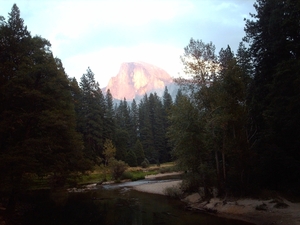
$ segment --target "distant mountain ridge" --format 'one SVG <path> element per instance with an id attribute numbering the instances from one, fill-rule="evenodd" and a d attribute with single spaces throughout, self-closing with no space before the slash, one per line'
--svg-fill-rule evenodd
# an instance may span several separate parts
<path id="1" fill-rule="evenodd" d="M 164 70 L 156 66 L 143 62 L 127 62 L 121 64 L 118 74 L 110 79 L 107 86 L 103 90 L 105 94 L 109 88 L 114 99 L 122 100 L 126 97 L 126 100 L 139 99 L 146 93 L 155 92 L 160 96 L 161 96 L 166 86 L 172 89 L 175 84 L 171 76 Z"/>

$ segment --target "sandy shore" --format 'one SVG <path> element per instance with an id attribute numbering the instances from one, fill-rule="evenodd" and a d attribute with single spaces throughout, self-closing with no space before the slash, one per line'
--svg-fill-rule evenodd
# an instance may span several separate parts
<path id="1" fill-rule="evenodd" d="M 250 199 L 240 199 L 233 201 L 226 201 L 216 198 L 211 199 L 210 202 L 202 202 L 199 193 L 195 193 L 181 200 L 187 203 L 189 208 L 203 212 L 213 213 L 217 216 L 245 221 L 259 225 L 300 225 L 300 203 L 293 203 L 283 199 L 270 199 L 266 200 Z M 171 187 L 179 187 L 182 181 L 167 181 L 164 182 L 144 184 L 133 187 L 136 191 L 165 195 L 165 189 Z M 173 174 L 166 174 L 151 175 L 148 179 L 172 175 Z M 278 208 L 274 207 L 280 203 L 283 206 Z"/>
<path id="2" fill-rule="evenodd" d="M 138 185 L 139 186 L 134 186 L 133 189 L 143 192 L 156 194 L 165 195 L 165 190 L 170 187 L 175 187 L 179 185 L 180 185 L 181 181 L 166 181 L 168 182 L 163 182 Z"/>
<path id="3" fill-rule="evenodd" d="M 135 190 L 143 192 L 156 194 L 165 195 L 165 190 L 170 187 L 179 187 L 182 181 L 178 180 L 179 181 L 166 181 L 155 183 L 144 184 L 132 187 L 135 189 Z M 173 175 L 178 175 L 182 173 L 174 172 L 172 173 L 168 173 L 153 175 L 146 176 L 146 179 L 154 179 L 162 177 L 172 176 Z"/>
<path id="4" fill-rule="evenodd" d="M 196 193 L 185 198 L 184 200 L 191 208 L 196 210 L 203 211 L 214 212 L 217 216 L 236 219 L 245 221 L 260 225 L 300 225 L 300 203 L 293 203 L 286 200 L 280 199 L 281 200 L 273 199 L 266 200 L 250 199 L 239 199 L 234 201 L 230 201 L 224 202 L 223 200 L 216 198 L 211 199 L 209 203 L 199 201 L 200 197 L 199 194 Z M 280 202 L 285 204 L 286 208 L 278 208 L 274 207 Z"/>

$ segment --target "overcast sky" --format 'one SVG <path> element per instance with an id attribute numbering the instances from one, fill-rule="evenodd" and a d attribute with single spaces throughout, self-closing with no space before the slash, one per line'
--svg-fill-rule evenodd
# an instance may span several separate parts
<path id="1" fill-rule="evenodd" d="M 182 73 L 180 60 L 184 47 L 188 45 L 190 38 L 199 39 L 206 43 L 212 41 L 215 45 L 218 53 L 221 48 L 230 45 L 235 52 L 244 35 L 244 18 L 250 18 L 249 13 L 255 13 L 253 5 L 256 0 L 12 0 L 1 0 L 0 14 L 7 19 L 13 4 L 16 3 L 21 12 L 21 16 L 32 35 L 39 35 L 51 41 L 53 54 L 62 60 L 67 74 L 71 77 L 75 77 L 79 82 L 82 75 L 89 66 L 95 74 L 95 78 L 103 88 L 107 85 L 109 78 L 116 75 L 122 62 L 143 61 L 158 66 L 167 71 L 170 75 L 175 77 Z"/>

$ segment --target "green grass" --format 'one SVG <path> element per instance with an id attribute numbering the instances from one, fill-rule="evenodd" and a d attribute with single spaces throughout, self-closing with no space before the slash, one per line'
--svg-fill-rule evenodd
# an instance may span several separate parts
<path id="1" fill-rule="evenodd" d="M 151 175 L 155 175 L 161 173 L 165 173 L 178 171 L 177 167 L 176 167 L 175 163 L 171 162 L 167 163 L 165 163 L 160 165 L 160 166 L 155 165 L 151 165 L 147 168 L 135 167 L 131 167 L 126 170 L 122 177 L 122 179 L 129 179 L 133 181 L 144 179 L 145 179 L 146 176 Z"/>
<path id="2" fill-rule="evenodd" d="M 132 172 L 128 171 L 125 171 L 123 175 L 122 174 L 122 179 L 130 179 L 131 181 L 135 181 L 145 179 L 145 174 L 143 172 L 137 171 Z"/>
<path id="3" fill-rule="evenodd" d="M 111 175 L 109 174 L 107 174 L 106 177 L 104 173 L 103 173 L 89 173 L 91 174 L 83 175 L 81 178 L 79 183 L 82 184 L 92 183 L 96 183 L 107 180 L 111 180 Z"/>
<path id="4" fill-rule="evenodd" d="M 169 163 L 164 163 L 159 166 L 155 165 L 151 165 L 147 168 L 137 167 L 129 167 L 124 173 L 121 178 L 123 180 L 130 179 L 128 180 L 134 181 L 144 179 L 148 175 L 155 175 L 160 173 L 164 173 L 178 171 L 176 166 L 175 163 L 171 162 Z M 112 178 L 109 170 L 107 168 L 106 175 L 105 174 L 103 166 L 96 166 L 93 171 L 88 174 L 82 176 L 81 179 L 80 184 L 91 183 L 95 183 L 103 181 L 108 181 L 112 180 Z"/>
<path id="5" fill-rule="evenodd" d="M 133 170 L 129 171 L 125 171 L 122 177 L 122 179 L 130 179 L 131 181 L 135 181 L 145 179 L 146 176 L 149 175 L 154 175 L 159 173 L 158 171 L 154 170 L 149 171 L 135 170 L 136 171 Z"/>
<path id="6" fill-rule="evenodd" d="M 96 183 L 105 181 L 109 181 L 113 179 L 112 178 L 111 173 L 109 169 L 97 166 L 96 166 L 92 172 L 85 174 L 81 176 L 79 184 Z"/>
<path id="7" fill-rule="evenodd" d="M 146 168 L 138 167 L 129 167 L 125 172 L 121 178 L 121 180 L 130 179 L 128 180 L 135 181 L 145 179 L 146 176 L 151 175 L 155 175 L 161 173 L 166 173 L 171 172 L 178 171 L 175 163 L 171 162 L 172 163 L 164 163 L 159 166 L 153 164 Z M 95 166 L 93 170 L 85 174 L 80 175 L 74 184 L 74 186 L 76 182 L 80 185 L 82 184 L 97 183 L 105 181 L 109 181 L 113 180 L 111 173 L 109 169 L 102 166 Z M 38 176 L 31 176 L 30 178 L 31 182 L 30 189 L 41 189 L 50 188 L 48 179 L 47 177 L 41 178 L 36 177 Z"/>

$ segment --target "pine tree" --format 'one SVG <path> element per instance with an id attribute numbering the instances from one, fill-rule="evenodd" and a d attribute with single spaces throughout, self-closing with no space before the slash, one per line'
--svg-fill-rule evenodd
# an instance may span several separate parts
<path id="1" fill-rule="evenodd" d="M 138 117 L 139 117 L 138 112 L 138 107 L 135 100 L 134 98 L 131 104 L 130 117 L 132 131 L 131 132 L 131 142 L 133 146 L 136 142 L 139 134 L 138 133 L 139 122 Z"/>
<path id="2" fill-rule="evenodd" d="M 254 77 L 253 76 L 253 73 L 254 71 L 252 59 L 250 51 L 246 47 L 244 43 L 245 42 L 240 42 L 239 46 L 237 50 L 236 57 L 237 64 L 243 71 L 248 80 L 245 82 L 250 83 L 250 78 Z"/>
<path id="3" fill-rule="evenodd" d="M 180 89 L 178 89 L 175 99 L 174 103 L 175 105 L 178 104 L 180 99 L 183 95 L 182 90 Z"/>
<path id="4" fill-rule="evenodd" d="M 116 109 L 116 122 L 117 126 L 116 135 L 116 141 L 117 155 L 116 157 L 117 159 L 125 161 L 126 155 L 131 146 L 132 146 L 131 141 L 132 137 L 131 136 L 132 132 L 132 128 L 130 116 L 130 109 L 127 102 L 125 97 L 123 101 L 122 99 Z"/>
<path id="5" fill-rule="evenodd" d="M 101 156 L 103 149 L 104 138 L 103 133 L 103 129 L 105 107 L 104 98 L 98 83 L 95 81 L 94 74 L 89 67 L 87 73 L 82 75 L 80 85 L 82 92 L 80 119 L 79 127 L 80 131 L 83 135 L 84 144 L 86 153 L 88 157 L 94 160 Z"/>
<path id="6" fill-rule="evenodd" d="M 265 187 L 279 189 L 286 184 L 292 186 L 297 183 L 299 172 L 299 165 L 300 155 L 298 150 L 300 146 L 299 144 L 300 132 L 299 128 L 300 118 L 299 114 L 300 106 L 298 99 L 300 95 L 299 90 L 299 72 L 300 65 L 299 61 L 300 49 L 299 44 L 300 38 L 299 31 L 300 3 L 297 1 L 284 1 L 276 0 L 272 1 L 262 0 L 258 0 L 254 5 L 257 13 L 252 15 L 253 20 L 247 20 L 245 29 L 246 33 L 245 41 L 249 43 L 250 47 L 250 51 L 255 68 L 253 81 L 251 85 L 249 100 L 251 105 L 251 109 L 250 113 L 252 125 L 255 129 L 254 136 L 251 140 L 254 148 L 259 154 L 259 162 L 257 166 L 261 170 L 260 175 L 261 181 Z"/>
<path id="7" fill-rule="evenodd" d="M 170 114 L 173 103 L 172 97 L 171 96 L 168 91 L 168 89 L 166 86 L 165 89 L 163 96 L 163 119 L 164 131 L 166 132 L 170 125 L 170 124 L 168 120 L 168 115 Z M 171 151 L 172 147 L 169 144 L 169 142 L 167 136 L 165 135 L 164 149 L 163 153 L 161 157 L 163 162 L 171 161 Z"/>
<path id="8" fill-rule="evenodd" d="M 128 165 L 132 167 L 136 167 L 137 165 L 137 159 L 135 153 L 131 150 L 129 150 L 126 155 L 125 161 Z"/>
<path id="9" fill-rule="evenodd" d="M 222 130 L 223 135 L 222 142 L 222 157 L 224 153 L 227 157 L 227 161 L 223 160 L 223 169 L 226 173 L 224 177 L 228 177 L 229 183 L 224 178 L 226 189 L 239 194 L 249 190 L 250 185 L 247 181 L 252 171 L 253 153 L 252 155 L 249 149 L 248 132 L 247 126 L 248 120 L 247 118 L 248 114 L 248 107 L 246 103 L 247 89 L 250 81 L 246 70 L 237 65 L 236 59 L 234 57 L 226 62 L 226 69 L 220 73 L 220 84 L 221 92 L 219 105 L 220 107 L 220 114 L 216 116 L 219 123 L 218 125 Z"/>
<path id="10" fill-rule="evenodd" d="M 32 37 L 23 23 L 18 8 L 14 3 L 8 21 L 2 20 L 0 26 L 0 72 L 1 76 L 0 91 L 1 100 L 0 113 L 0 159 L 1 187 L 11 191 L 10 197 L 7 207 L 7 211 L 12 211 L 16 203 L 17 195 L 21 191 L 24 179 L 33 174 L 51 177 L 53 185 L 64 185 L 70 175 L 89 168 L 89 163 L 83 157 L 81 136 L 76 132 L 75 113 L 71 93 L 69 81 L 65 73 L 60 60 L 53 57 L 49 41 L 40 37 Z"/>
<path id="11" fill-rule="evenodd" d="M 149 104 L 149 100 L 147 95 L 146 93 L 141 101 L 140 100 L 139 107 L 139 128 L 140 140 L 142 144 L 144 150 L 145 156 L 149 161 L 153 158 L 152 153 L 154 148 L 153 137 L 150 121 L 149 112 L 150 111 Z"/>
<path id="12" fill-rule="evenodd" d="M 128 105 L 126 98 L 122 99 L 124 100 L 121 100 L 116 112 L 117 122 L 119 126 L 119 128 L 123 129 L 130 133 L 132 132 L 130 132 L 132 129 L 131 125 L 130 112 L 130 107 Z"/>
<path id="13" fill-rule="evenodd" d="M 115 132 L 116 128 L 115 119 L 115 113 L 113 107 L 113 98 L 109 89 L 108 90 L 105 97 L 105 105 L 104 124 L 104 138 L 111 139 L 109 140 L 114 140 L 115 138 Z"/>
<path id="14" fill-rule="evenodd" d="M 138 139 L 135 144 L 133 148 L 133 152 L 134 152 L 136 156 L 137 164 L 139 166 L 141 166 L 141 164 L 144 160 L 145 159 L 145 155 L 144 152 L 143 147 L 139 139 Z"/>
<path id="15" fill-rule="evenodd" d="M 71 95 L 73 100 L 75 112 L 76 118 L 76 129 L 79 133 L 79 124 L 81 123 L 80 121 L 84 118 L 80 118 L 80 114 L 82 102 L 81 103 L 82 97 L 82 93 L 77 81 L 76 78 L 73 78 L 69 79 L 70 83 L 70 87 Z"/>
<path id="16" fill-rule="evenodd" d="M 129 148 L 129 138 L 130 138 L 128 133 L 125 129 L 117 128 L 116 133 L 115 145 L 116 147 L 116 159 L 120 160 L 125 161 L 126 155 Z"/>

